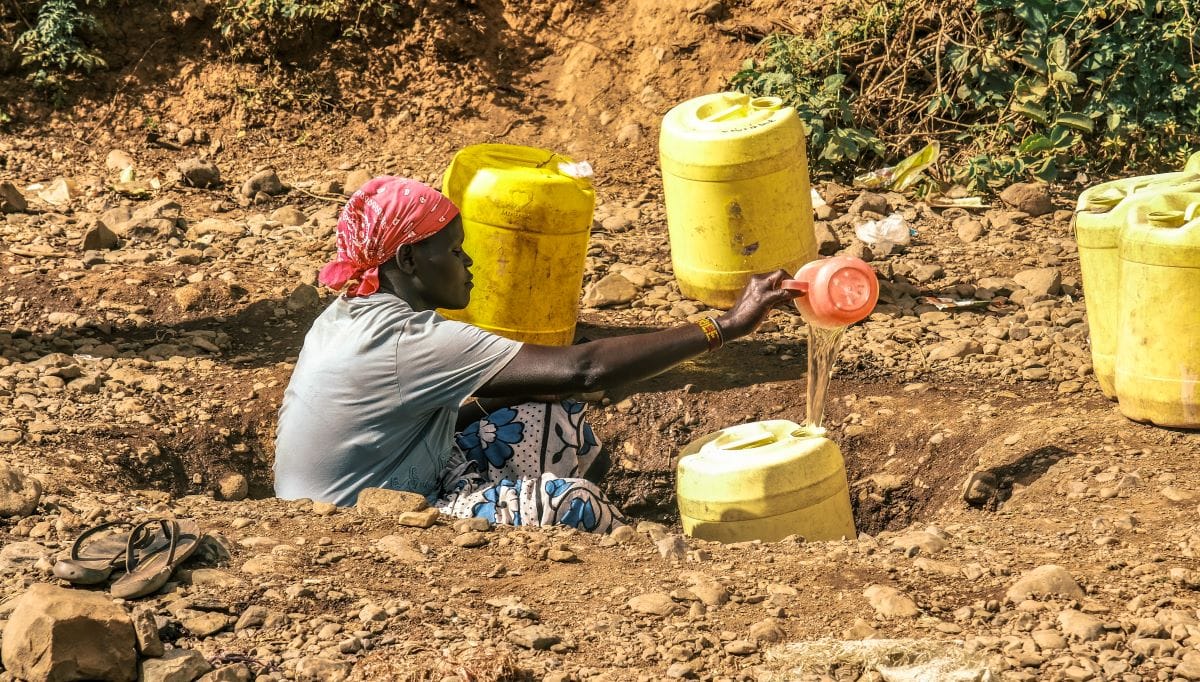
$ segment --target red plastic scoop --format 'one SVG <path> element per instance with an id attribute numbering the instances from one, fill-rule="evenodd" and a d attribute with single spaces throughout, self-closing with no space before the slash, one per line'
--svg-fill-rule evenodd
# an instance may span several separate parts
<path id="1" fill-rule="evenodd" d="M 810 325 L 829 328 L 847 326 L 868 316 L 878 300 L 878 281 L 873 269 L 861 259 L 850 257 L 840 256 L 809 262 L 796 273 L 795 279 L 781 281 L 781 288 L 802 293 L 793 301 L 801 314 Z"/>

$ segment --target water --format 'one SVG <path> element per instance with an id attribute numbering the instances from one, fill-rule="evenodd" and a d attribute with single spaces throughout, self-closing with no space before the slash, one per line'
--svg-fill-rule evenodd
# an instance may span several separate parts
<path id="1" fill-rule="evenodd" d="M 846 327 L 822 328 L 810 325 L 807 355 L 808 364 L 806 417 L 804 426 L 808 428 L 820 428 L 823 424 L 828 387 L 841 341 Z"/>

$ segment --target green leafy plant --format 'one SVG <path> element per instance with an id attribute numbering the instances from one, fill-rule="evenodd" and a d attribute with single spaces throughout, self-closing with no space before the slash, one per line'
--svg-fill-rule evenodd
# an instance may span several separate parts
<path id="1" fill-rule="evenodd" d="M 763 57 L 748 61 L 731 80 L 731 86 L 751 93 L 776 94 L 796 106 L 810 129 L 815 168 L 837 171 L 840 158 L 861 164 L 893 161 L 932 139 L 943 143 L 949 179 L 980 189 L 1031 176 L 1051 180 L 1078 170 L 1104 174 L 1177 165 L 1200 145 L 1200 52 L 1194 42 L 1200 31 L 1200 17 L 1190 0 L 981 0 L 972 5 L 946 0 L 863 2 L 839 8 L 813 36 L 770 36 L 762 47 Z M 826 148 L 844 138 L 854 141 L 827 154 Z"/>
<path id="2" fill-rule="evenodd" d="M 408 7 L 406 3 L 390 2 L 386 0 L 315 0 L 225 0 L 221 6 L 215 26 L 227 41 L 232 52 L 241 56 L 262 57 L 273 57 L 286 47 L 324 32 L 335 38 L 364 38 L 374 29 L 386 29 L 389 20 L 398 18 Z"/>
<path id="3" fill-rule="evenodd" d="M 28 77 L 38 87 L 60 98 L 72 74 L 87 73 L 106 66 L 106 62 L 88 40 L 89 35 L 98 32 L 98 24 L 93 13 L 82 8 L 102 6 L 107 0 L 45 0 L 39 8 L 34 24 L 16 39 L 14 47 L 21 56 L 21 65 L 30 69 Z"/>

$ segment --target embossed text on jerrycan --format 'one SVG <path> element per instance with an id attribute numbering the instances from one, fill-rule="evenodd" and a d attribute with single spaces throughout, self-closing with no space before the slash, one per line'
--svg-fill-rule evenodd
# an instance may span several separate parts
<path id="1" fill-rule="evenodd" d="M 807 428 L 786 420 L 769 420 L 730 427 L 695 441 L 684 448 L 677 469 L 677 496 L 684 532 L 689 536 L 722 542 L 773 541 L 795 534 L 814 541 L 856 537 L 844 463 L 840 450 L 819 428 Z"/>
<path id="2" fill-rule="evenodd" d="M 684 295 L 720 308 L 732 305 L 752 274 L 782 269 L 792 272 L 817 256 L 805 145 L 805 128 L 792 107 L 784 107 L 781 99 L 728 92 L 699 97 L 677 105 L 664 116 L 660 137 L 660 159 L 674 274 Z"/>
<path id="3" fill-rule="evenodd" d="M 1093 370 L 1104 395 L 1115 399 L 1114 378 L 1117 329 L 1119 273 L 1118 236 L 1127 221 L 1131 208 L 1157 194 L 1172 191 L 1196 191 L 1200 176 L 1200 152 L 1190 157 L 1183 171 L 1123 179 L 1100 184 L 1085 190 L 1079 197 L 1074 218 L 1088 321 Z"/>
<path id="4" fill-rule="evenodd" d="M 1118 330 L 1115 371 L 1115 387 L 1121 412 L 1131 419 L 1177 428 L 1200 428 L 1200 192 L 1160 194 L 1134 207 L 1119 239 L 1120 274 Z"/>
<path id="5" fill-rule="evenodd" d="M 480 144 L 460 150 L 443 176 L 443 191 L 461 210 L 465 233 L 464 248 L 473 260 L 474 287 L 469 307 L 460 311 L 442 311 L 447 318 L 468 322 L 502 336 L 521 341 L 551 345 L 569 345 L 573 340 L 595 199 L 590 177 L 579 172 L 571 159 L 546 150 L 504 144 Z"/>

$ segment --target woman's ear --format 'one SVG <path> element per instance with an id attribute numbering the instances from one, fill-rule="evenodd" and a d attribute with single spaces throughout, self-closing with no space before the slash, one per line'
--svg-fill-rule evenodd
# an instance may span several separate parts
<path id="1" fill-rule="evenodd" d="M 411 276 L 415 271 L 415 266 L 413 250 L 411 245 L 405 244 L 400 247 L 393 259 L 400 272 Z"/>

